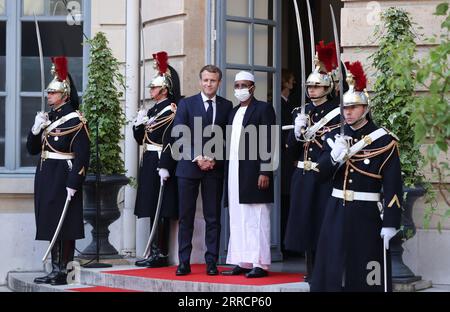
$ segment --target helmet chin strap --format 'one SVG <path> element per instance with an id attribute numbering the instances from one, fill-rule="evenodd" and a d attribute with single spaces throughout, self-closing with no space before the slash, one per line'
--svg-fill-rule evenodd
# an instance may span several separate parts
<path id="1" fill-rule="evenodd" d="M 359 125 L 366 120 L 367 120 L 366 116 L 370 111 L 369 107 L 367 104 L 366 107 L 365 111 L 361 117 L 357 119 L 357 120 L 350 124 L 349 122 L 348 125 L 355 129 L 359 128 L 358 125 Z"/>
<path id="2" fill-rule="evenodd" d="M 308 89 L 306 90 L 306 94 L 309 99 L 314 100 L 322 99 L 323 98 L 330 94 L 332 90 L 332 89 L 331 85 L 330 87 L 326 87 L 326 90 L 323 95 L 315 97 L 311 97 L 309 94 Z"/>
<path id="3" fill-rule="evenodd" d="M 308 95 L 308 98 L 312 100 L 316 100 L 321 99 L 327 96 L 327 94 L 324 94 L 324 95 L 316 97 L 312 97 Z"/>
<path id="4" fill-rule="evenodd" d="M 158 100 L 157 100 L 154 98 L 162 94 L 162 92 L 164 88 L 165 87 L 161 87 L 158 92 L 159 93 L 155 95 L 157 96 L 152 96 L 152 98 L 151 99 L 155 101 L 160 101 Z"/>

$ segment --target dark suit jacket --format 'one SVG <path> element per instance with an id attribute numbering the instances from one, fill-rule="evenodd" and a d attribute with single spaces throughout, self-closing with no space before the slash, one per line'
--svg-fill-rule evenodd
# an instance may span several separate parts
<path id="1" fill-rule="evenodd" d="M 183 153 L 182 159 L 179 159 L 176 170 L 176 177 L 197 179 L 205 177 L 223 177 L 223 171 L 225 154 L 221 155 L 216 155 L 216 165 L 214 169 L 209 171 L 201 171 L 197 164 L 191 161 L 196 157 L 203 154 L 203 149 L 205 145 L 210 138 L 203 138 L 203 131 L 206 126 L 206 112 L 201 94 L 198 94 L 181 100 L 178 106 L 174 122 L 174 126 L 172 131 L 172 135 L 176 141 L 173 150 Z M 220 141 L 223 145 L 226 133 L 225 128 L 228 120 L 228 116 L 232 108 L 232 103 L 224 98 L 216 95 L 216 112 L 214 124 L 219 127 L 222 131 L 223 136 Z M 177 126 L 186 125 L 190 131 L 190 138 L 184 133 L 177 133 Z M 202 133 L 194 133 L 194 127 L 195 117 L 201 118 L 201 128 L 197 129 L 196 132 L 202 131 Z M 201 147 L 200 151 L 196 150 L 195 146 Z M 186 147 L 190 147 L 190 152 L 185 149 Z"/>
<path id="2" fill-rule="evenodd" d="M 262 165 L 271 163 L 273 156 L 273 151 L 267 150 L 262 153 L 272 152 L 272 158 L 265 160 L 261 159 L 260 148 L 259 142 L 263 139 L 267 140 L 267 147 L 269 150 L 271 145 L 270 130 L 270 126 L 275 125 L 276 121 L 275 112 L 273 106 L 265 102 L 259 101 L 253 98 L 246 111 L 244 116 L 243 123 L 244 128 L 250 125 L 256 126 L 257 132 L 257 138 L 251 138 L 244 130 L 241 132 L 240 147 L 244 138 L 245 140 L 245 159 L 239 160 L 239 200 L 241 204 L 268 203 L 272 203 L 274 199 L 273 171 L 263 168 Z M 260 175 L 265 175 L 269 177 L 269 188 L 265 190 L 258 189 L 258 179 Z M 227 160 L 226 165 L 226 176 L 225 183 L 226 187 L 225 198 L 225 206 L 228 206 L 228 171 L 229 163 Z M 250 139 L 254 144 L 256 139 L 258 143 L 252 146 L 257 146 L 256 155 L 257 159 L 252 161 L 251 157 L 254 152 L 250 150 Z M 235 115 L 240 106 L 234 107 L 229 116 L 228 123 L 231 127 Z M 269 126 L 264 138 L 260 138 L 261 134 L 258 127 L 262 125 Z"/>

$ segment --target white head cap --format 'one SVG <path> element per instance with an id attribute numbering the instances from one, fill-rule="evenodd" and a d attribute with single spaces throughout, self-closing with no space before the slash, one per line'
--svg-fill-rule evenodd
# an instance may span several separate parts
<path id="1" fill-rule="evenodd" d="M 254 75 L 249 72 L 245 71 L 241 71 L 235 75 L 235 81 L 239 81 L 244 80 L 255 82 Z"/>

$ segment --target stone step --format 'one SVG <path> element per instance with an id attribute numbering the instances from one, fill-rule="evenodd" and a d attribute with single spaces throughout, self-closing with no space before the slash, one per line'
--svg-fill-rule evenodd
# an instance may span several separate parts
<path id="1" fill-rule="evenodd" d="M 11 290 L 19 292 L 65 292 L 72 291 L 76 288 L 82 288 L 100 286 L 116 289 L 146 292 L 309 292 L 309 285 L 304 282 L 264 285 L 245 285 L 214 283 L 172 280 L 122 275 L 107 273 L 105 271 L 133 270 L 138 269 L 132 265 L 119 265 L 112 268 L 102 269 L 92 269 L 82 268 L 80 273 L 80 283 L 62 286 L 54 286 L 43 284 L 37 284 L 33 283 L 34 278 L 38 276 L 42 276 L 43 272 L 10 272 L 8 275 L 8 286 Z M 226 278 L 219 275 L 217 278 Z"/>

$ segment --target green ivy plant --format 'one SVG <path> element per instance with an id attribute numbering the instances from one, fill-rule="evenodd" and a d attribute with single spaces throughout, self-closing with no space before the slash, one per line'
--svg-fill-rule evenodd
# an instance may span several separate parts
<path id="1" fill-rule="evenodd" d="M 448 146 L 450 142 L 450 103 L 449 99 L 450 83 L 449 57 L 450 53 L 450 43 L 449 39 L 450 27 L 450 16 L 449 3 L 445 2 L 438 5 L 434 14 L 444 18 L 441 27 L 441 33 L 437 36 L 428 39 L 430 44 L 434 45 L 423 59 L 416 61 L 410 61 L 409 70 L 416 72 L 417 82 L 421 87 L 429 90 L 426 93 L 415 97 L 408 107 L 410 114 L 410 125 L 414 128 L 415 140 L 416 145 L 427 143 L 427 149 L 425 155 L 425 164 L 430 167 L 437 183 L 436 187 L 447 207 L 446 211 L 438 213 L 436 205 L 432 205 L 427 209 L 425 217 L 425 225 L 428 226 L 432 216 L 435 215 L 446 218 L 450 217 L 450 200 L 449 196 L 450 188 L 445 182 L 450 177 L 450 167 L 448 161 L 439 161 L 439 156 L 448 153 Z M 434 197 L 432 196 L 429 202 L 434 203 Z M 438 220 L 438 230 L 441 226 L 441 222 Z"/>
<path id="2" fill-rule="evenodd" d="M 385 127 L 394 133 L 399 139 L 400 158 L 403 182 L 406 187 L 412 187 L 424 184 L 424 177 L 419 169 L 423 163 L 423 157 L 419 150 L 419 145 L 415 143 L 414 128 L 409 122 L 411 113 L 406 108 L 414 101 L 415 93 L 415 78 L 407 63 L 414 59 L 414 55 L 416 50 L 415 35 L 412 30 L 412 23 L 408 13 L 399 8 L 391 7 L 381 13 L 382 24 L 376 28 L 375 35 L 379 41 L 379 47 L 370 57 L 377 76 L 374 86 L 374 96 L 371 101 L 374 120 L 379 125 Z"/>
<path id="3" fill-rule="evenodd" d="M 124 162 L 121 156 L 122 151 L 119 144 L 123 137 L 122 131 L 123 127 L 126 123 L 126 119 L 120 102 L 123 92 L 118 89 L 125 88 L 124 76 L 119 72 L 119 62 L 113 55 L 107 39 L 103 32 L 99 32 L 92 39 L 86 41 L 91 46 L 90 53 L 90 59 L 87 89 L 83 96 L 83 104 L 82 108 L 84 115 L 88 121 L 89 128 L 91 133 L 91 151 L 90 168 L 92 173 L 97 173 L 96 144 L 96 140 L 97 122 L 98 124 L 98 136 L 99 150 L 100 174 L 105 175 L 119 175 L 125 173 Z"/>

